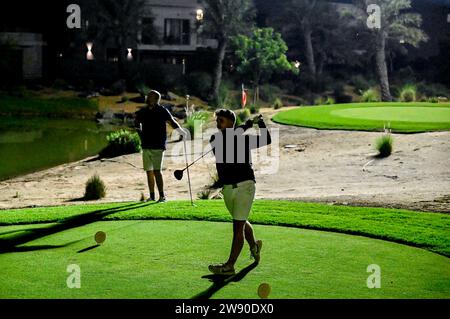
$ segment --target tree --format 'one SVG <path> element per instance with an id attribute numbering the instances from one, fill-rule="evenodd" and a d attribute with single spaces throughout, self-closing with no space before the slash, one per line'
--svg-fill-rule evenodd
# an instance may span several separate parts
<path id="1" fill-rule="evenodd" d="M 369 36 L 363 37 L 367 42 L 369 48 L 368 52 L 374 55 L 376 71 L 381 90 L 382 101 L 392 101 L 392 97 L 390 91 L 386 53 L 390 47 L 398 46 L 398 43 L 407 44 L 418 47 L 421 42 L 428 40 L 428 36 L 420 29 L 422 21 L 421 15 L 416 13 L 404 12 L 411 9 L 411 0 L 354 0 L 354 5 L 364 12 L 355 12 L 354 17 L 360 21 L 360 28 L 363 27 Z M 372 27 L 368 29 L 367 22 L 369 18 L 368 6 L 372 4 L 378 5 L 380 9 L 380 25 Z"/>
<path id="2" fill-rule="evenodd" d="M 255 11 L 251 0 L 204 0 L 205 6 L 205 31 L 215 37 L 218 42 L 218 47 L 216 53 L 216 62 L 214 68 L 213 81 L 210 96 L 211 101 L 217 102 L 222 76 L 222 70 L 225 53 L 231 37 L 243 32 L 252 26 L 255 15 Z"/>
<path id="3" fill-rule="evenodd" d="M 291 63 L 287 59 L 286 54 L 288 47 L 282 38 L 280 33 L 276 33 L 272 28 L 263 28 L 261 29 L 254 29 L 250 36 L 242 35 L 238 35 L 232 38 L 232 46 L 234 50 L 234 54 L 237 59 L 237 66 L 236 70 L 242 75 L 251 79 L 256 87 L 257 93 L 260 82 L 270 78 L 273 73 L 281 73 L 287 71 L 298 72 L 298 69 Z"/>
<path id="4" fill-rule="evenodd" d="M 89 9 L 89 28 L 88 36 L 98 39 L 102 42 L 112 41 L 118 49 L 118 71 L 121 78 L 125 77 L 124 63 L 126 56 L 127 48 L 135 46 L 138 41 L 138 34 L 141 30 L 140 22 L 144 14 L 146 0 L 123 0 L 119 1 L 113 0 L 93 0 L 86 3 Z M 152 32 L 152 30 L 145 30 L 145 32 Z M 146 15 L 150 15 L 148 11 Z"/>
<path id="5" fill-rule="evenodd" d="M 336 13 L 331 7 L 329 3 L 319 0 L 282 0 L 278 2 L 281 14 L 274 19 L 276 24 L 281 26 L 283 33 L 290 37 L 300 38 L 305 56 L 308 73 L 315 79 L 322 72 L 327 56 L 323 49 L 323 44 L 330 40 L 337 30 Z"/>

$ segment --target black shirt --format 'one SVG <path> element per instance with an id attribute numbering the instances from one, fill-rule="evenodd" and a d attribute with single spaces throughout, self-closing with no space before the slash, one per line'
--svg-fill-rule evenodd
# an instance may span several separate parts
<path id="1" fill-rule="evenodd" d="M 136 112 L 136 119 L 137 125 L 142 124 L 142 132 L 138 131 L 141 139 L 141 144 L 143 149 L 160 149 L 165 150 L 166 148 L 167 133 L 166 128 L 166 122 L 170 120 L 172 116 L 168 110 L 161 106 L 159 105 L 152 108 L 146 107 L 141 109 Z"/>
<path id="2" fill-rule="evenodd" d="M 252 166 L 251 149 L 253 149 L 264 146 L 270 143 L 270 136 L 243 134 L 245 130 L 240 127 L 234 129 L 227 129 L 223 131 L 220 131 L 211 136 L 210 143 L 216 158 L 216 165 L 219 181 L 219 185 L 223 185 L 236 184 L 244 181 L 251 180 L 255 181 L 255 176 Z"/>

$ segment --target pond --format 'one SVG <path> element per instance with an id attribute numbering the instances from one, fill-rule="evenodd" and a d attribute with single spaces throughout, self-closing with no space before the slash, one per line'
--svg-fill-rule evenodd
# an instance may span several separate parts
<path id="1" fill-rule="evenodd" d="M 65 163 L 76 161 L 96 154 L 106 146 L 106 135 L 116 128 L 111 125 L 98 124 L 91 120 L 32 118 L 2 117 L 0 119 L 0 181 L 21 175 L 45 169 Z"/>

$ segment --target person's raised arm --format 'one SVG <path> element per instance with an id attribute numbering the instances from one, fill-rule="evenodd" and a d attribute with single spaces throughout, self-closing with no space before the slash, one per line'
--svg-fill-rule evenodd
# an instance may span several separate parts
<path id="1" fill-rule="evenodd" d="M 262 116 L 261 115 L 257 117 L 257 122 L 259 129 L 260 127 L 260 134 L 256 135 L 249 135 L 249 145 L 250 149 L 253 149 L 265 146 L 271 144 L 272 140 L 271 141 L 271 136 L 269 131 L 267 128 Z"/>
<path id="2" fill-rule="evenodd" d="M 175 130 L 184 138 L 186 138 L 188 135 L 188 131 L 185 129 L 181 127 L 181 126 L 170 113 L 168 110 L 166 110 L 168 115 L 167 121 L 171 127 Z"/>

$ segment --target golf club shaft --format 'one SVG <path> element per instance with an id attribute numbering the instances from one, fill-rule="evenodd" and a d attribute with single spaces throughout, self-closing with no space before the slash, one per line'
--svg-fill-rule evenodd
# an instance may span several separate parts
<path id="1" fill-rule="evenodd" d="M 186 166 L 183 170 L 183 171 L 187 169 L 191 166 L 197 162 L 201 159 L 208 154 L 214 150 L 212 149 L 204 153 L 198 158 L 190 164 Z M 186 160 L 187 162 L 187 157 L 186 150 L 185 151 Z"/>
<path id="2" fill-rule="evenodd" d="M 188 177 L 189 191 L 190 195 L 191 205 L 194 205 L 193 202 L 191 186 L 190 176 L 189 172 L 189 168 L 187 154 L 186 141 L 183 137 L 184 146 L 185 160 L 186 164 L 186 168 Z"/>

